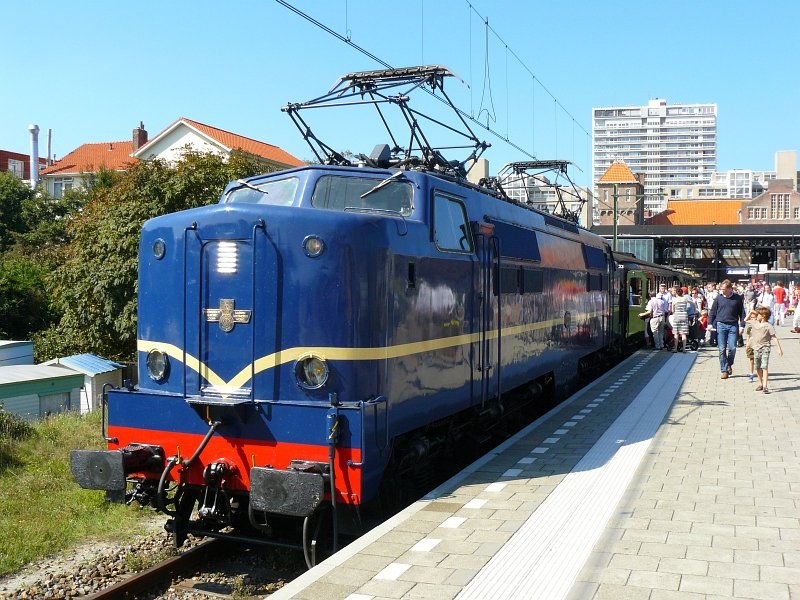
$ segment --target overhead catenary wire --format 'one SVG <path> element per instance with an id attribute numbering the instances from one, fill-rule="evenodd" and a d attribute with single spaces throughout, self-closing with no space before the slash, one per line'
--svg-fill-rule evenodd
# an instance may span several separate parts
<path id="1" fill-rule="evenodd" d="M 489 55 L 488 20 L 485 23 L 484 38 L 485 42 L 484 51 L 484 74 L 482 94 L 478 114 L 478 119 L 480 119 L 481 113 L 486 110 L 487 117 L 486 128 L 489 129 L 489 118 L 494 124 L 496 121 L 496 115 L 492 91 Z M 491 110 L 483 108 L 487 87 L 488 83 L 488 101 L 491 106 Z"/>
<path id="2" fill-rule="evenodd" d="M 542 82 L 533 71 L 508 45 L 495 29 L 488 22 L 488 18 L 484 17 L 472 4 L 469 0 L 465 0 L 470 14 L 470 45 L 472 39 L 471 12 L 477 15 L 484 23 L 487 33 L 491 31 L 523 68 L 531 75 L 535 94 L 535 83 L 538 81 L 540 87 L 553 99 L 555 106 L 559 108 L 572 119 L 586 136 L 591 135 L 588 131 L 563 105 L 558 99 Z M 329 27 L 294 6 L 285 0 L 275 0 L 280 4 L 289 9 L 321 29 L 357 50 L 386 68 L 393 68 L 391 65 L 352 41 L 349 28 L 347 31 L 347 36 L 343 36 Z M 480 122 L 480 110 L 476 119 L 472 105 L 470 115 L 457 108 L 458 113 L 485 129 L 494 135 L 502 139 L 511 146 L 531 158 L 535 158 L 535 132 L 532 138 L 534 144 L 530 153 L 508 139 L 508 131 L 505 137 L 495 131 L 487 125 Z M 533 127 L 535 131 L 535 98 L 533 104 L 533 115 L 534 121 Z M 470 77 L 472 74 L 472 57 L 470 48 Z M 347 4 L 345 8 L 346 27 L 347 29 Z M 486 52 L 488 60 L 488 38 L 486 44 Z M 485 70 L 485 79 L 488 75 L 488 65 Z M 489 92 L 491 98 L 491 85 Z M 432 94 L 430 90 L 425 91 Z"/>
<path id="3" fill-rule="evenodd" d="M 535 132 L 535 85 L 537 78 L 533 72 L 507 44 L 488 22 L 488 18 L 484 17 L 466 0 L 470 16 L 470 44 L 472 39 L 471 20 L 473 12 L 484 20 L 485 34 L 485 55 L 484 86 L 481 103 L 477 118 L 472 114 L 468 114 L 454 105 L 442 88 L 442 96 L 436 94 L 436 89 L 430 89 L 426 86 L 421 89 L 439 101 L 453 109 L 469 132 L 469 138 L 477 140 L 466 123 L 468 119 L 493 135 L 498 137 L 524 155 L 536 161 L 534 154 L 524 149 L 509 139 L 509 99 L 508 54 L 510 53 L 532 78 L 533 96 L 532 106 L 533 128 Z M 489 127 L 489 118 L 496 122 L 490 77 L 489 56 L 489 30 L 504 44 L 506 54 L 505 58 L 506 78 L 506 137 Z M 349 35 L 345 37 L 292 5 L 286 0 L 275 0 L 280 4 L 289 9 L 331 35 L 367 56 L 387 69 L 394 70 L 395 67 L 353 42 Z M 540 85 L 551 98 L 554 104 L 555 143 L 556 155 L 558 151 L 558 108 L 570 117 L 573 122 L 573 139 L 575 123 L 588 136 L 589 132 L 577 122 L 575 118 L 539 80 Z M 485 125 L 479 121 L 483 108 L 483 102 L 488 82 L 489 101 L 493 112 L 487 111 L 487 124 Z M 565 218 L 574 218 L 573 211 L 567 211 L 560 193 L 557 189 L 560 203 L 564 209 Z M 470 46 L 470 77 L 472 74 L 472 50 Z M 479 147 L 485 150 L 489 145 L 481 141 Z M 579 198 L 574 183 L 569 180 Z M 574 162 L 564 164 L 571 164 L 582 171 Z M 411 114 L 419 114 L 415 111 L 409 109 Z M 573 140 L 573 160 L 574 158 L 574 138 Z M 440 125 L 445 124 L 432 119 Z M 420 46 L 424 54 L 424 45 Z M 564 175 L 570 180 L 565 170 Z M 468 89 L 473 90 L 471 84 Z"/>
<path id="4" fill-rule="evenodd" d="M 527 64 L 509 47 L 507 43 L 491 25 L 489 25 L 488 21 L 472 4 L 469 0 L 464 0 L 469 8 L 480 18 L 485 21 L 487 27 L 497 38 L 500 43 L 504 44 L 509 52 L 526 71 L 538 82 L 540 86 L 553 100 L 562 111 L 576 121 L 583 132 L 588 136 L 589 133 L 580 123 L 563 105 L 553 93 L 542 83 L 541 79 L 536 77 L 535 74 Z"/>
<path id="5" fill-rule="evenodd" d="M 295 7 L 285 0 L 275 0 L 280 4 L 336 38 L 362 53 L 387 69 L 396 68 L 355 43 L 350 39 L 342 35 Z M 535 159 L 535 156 L 517 144 L 511 141 L 506 139 L 500 134 L 489 127 L 483 124 L 476 118 L 461 109 L 455 108 L 455 111 L 463 118 L 471 121 L 485 130 L 501 139 L 524 155 Z M 420 88 L 441 102 L 447 104 L 446 100 L 437 95 L 431 90 L 427 88 Z"/>

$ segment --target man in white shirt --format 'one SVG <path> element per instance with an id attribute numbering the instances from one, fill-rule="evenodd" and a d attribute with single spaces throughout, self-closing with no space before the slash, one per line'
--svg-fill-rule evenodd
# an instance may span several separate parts
<path id="1" fill-rule="evenodd" d="M 668 305 L 663 298 L 662 294 L 660 293 L 648 301 L 646 311 L 650 312 L 651 316 L 649 320 L 649 325 L 654 337 L 654 346 L 656 350 L 661 350 L 664 346 L 664 333 L 666 313 Z"/>

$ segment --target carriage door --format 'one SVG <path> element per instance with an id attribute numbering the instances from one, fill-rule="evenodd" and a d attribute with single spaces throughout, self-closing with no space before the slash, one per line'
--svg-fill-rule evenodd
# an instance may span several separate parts
<path id="1" fill-rule="evenodd" d="M 496 379 L 498 375 L 496 345 L 500 341 L 495 333 L 497 321 L 494 310 L 497 305 L 493 290 L 494 276 L 491 257 L 497 255 L 491 251 L 491 232 L 480 231 L 476 223 L 471 231 L 463 200 L 436 192 L 434 198 L 434 240 L 437 250 L 449 257 L 450 277 L 457 277 L 466 283 L 471 280 L 471 291 L 468 303 L 468 331 L 474 336 L 470 346 L 470 361 L 472 368 L 472 403 L 483 402 L 497 395 Z"/>
<path id="2" fill-rule="evenodd" d="M 501 308 L 500 281 L 501 274 L 499 240 L 494 234 L 494 226 L 483 223 L 472 222 L 479 268 L 475 291 L 475 303 L 480 331 L 477 353 L 475 363 L 481 382 L 480 397 L 482 406 L 489 400 L 500 397 L 500 374 L 501 328 L 500 313 Z"/>
<path id="3" fill-rule="evenodd" d="M 480 338 L 477 365 L 481 375 L 481 407 L 487 400 L 500 397 L 500 343 L 502 339 L 500 332 L 500 255 L 499 240 L 494 234 L 494 226 L 474 222 L 475 242 L 480 268 L 480 273 L 478 278 L 480 306 Z"/>

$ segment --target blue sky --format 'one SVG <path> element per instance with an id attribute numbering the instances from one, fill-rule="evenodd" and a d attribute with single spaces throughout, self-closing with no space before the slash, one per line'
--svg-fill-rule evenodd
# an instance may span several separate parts
<path id="1" fill-rule="evenodd" d="M 598 106 L 644 104 L 653 97 L 673 102 L 718 103 L 718 169 L 774 169 L 774 151 L 800 148 L 795 28 L 800 19 L 800 3 L 784 0 L 756 3 L 737 0 L 614 1 L 470 0 L 473 11 L 465 0 L 406 0 L 400 4 L 369 0 L 295 0 L 292 4 L 391 65 L 442 64 L 452 69 L 465 81 L 448 80 L 446 90 L 467 114 L 493 115 L 492 127 L 538 158 L 570 160 L 577 164 L 573 176 L 581 185 L 589 182 L 591 109 Z M 141 120 L 152 137 L 180 115 L 283 147 L 302 159 L 313 156 L 281 106 L 323 95 L 342 73 L 380 68 L 376 63 L 272 0 L 229 1 L 189 0 L 118 2 L 42 0 L 31 4 L 0 0 L 4 6 L 0 29 L 4 58 L 0 63 L 0 149 L 29 152 L 28 123 L 36 123 L 43 131 L 40 146 L 44 155 L 46 129 L 53 129 L 53 150 L 59 158 L 82 143 L 127 140 Z M 388 140 L 377 122 L 359 115 L 309 114 L 308 122 L 333 148 L 368 153 L 374 145 Z M 517 150 L 478 127 L 476 134 L 493 145 L 486 153 L 494 173 L 505 162 L 526 159 Z M 487 53 L 483 17 L 487 17 L 491 28 Z"/>

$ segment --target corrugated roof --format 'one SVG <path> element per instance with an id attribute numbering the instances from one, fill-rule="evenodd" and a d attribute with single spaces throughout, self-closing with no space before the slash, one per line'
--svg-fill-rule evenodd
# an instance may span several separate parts
<path id="1" fill-rule="evenodd" d="M 138 162 L 138 159 L 130 156 L 133 149 L 132 139 L 127 141 L 120 141 L 83 144 L 57 161 L 49 167 L 40 172 L 44 175 L 64 175 L 69 174 L 92 173 L 96 172 L 103 168 L 111 170 L 126 170 L 130 164 Z"/>
<path id="2" fill-rule="evenodd" d="M 646 225 L 740 225 L 740 212 L 744 203 L 742 200 L 676 200 L 668 202 L 666 211 L 644 220 Z"/>
<path id="3" fill-rule="evenodd" d="M 624 161 L 619 160 L 615 160 L 601 177 L 598 183 L 638 183 L 638 180 L 631 170 Z"/>
<path id="4" fill-rule="evenodd" d="M 32 346 L 34 342 L 30 341 L 4 340 L 0 340 L 0 347 L 4 347 L 25 346 Z"/>
<path id="5" fill-rule="evenodd" d="M 117 370 L 125 365 L 91 354 L 85 353 L 56 359 L 53 361 L 48 361 L 48 364 L 58 364 L 63 365 L 92 377 L 99 374 Z"/>
<path id="6" fill-rule="evenodd" d="M 58 378 L 71 377 L 82 374 L 65 366 L 39 364 L 41 365 L 24 365 L 0 366 L 0 385 Z"/>

